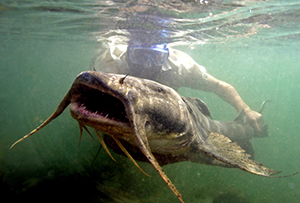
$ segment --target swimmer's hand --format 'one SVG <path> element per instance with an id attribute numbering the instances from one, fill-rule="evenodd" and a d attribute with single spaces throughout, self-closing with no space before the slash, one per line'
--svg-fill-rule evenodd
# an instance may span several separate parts
<path id="1" fill-rule="evenodd" d="M 257 112 L 252 110 L 249 107 L 245 109 L 244 110 L 246 116 L 247 122 L 248 122 L 253 126 L 256 131 L 261 131 L 261 127 L 263 122 L 262 118 L 262 114 L 261 114 Z"/>

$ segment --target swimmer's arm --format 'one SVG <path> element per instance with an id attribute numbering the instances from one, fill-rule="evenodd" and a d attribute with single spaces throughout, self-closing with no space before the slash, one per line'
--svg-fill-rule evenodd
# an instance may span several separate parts
<path id="1" fill-rule="evenodd" d="M 208 74 L 207 75 L 206 81 L 204 87 L 204 89 L 202 90 L 214 93 L 217 95 L 222 99 L 231 105 L 239 112 L 242 110 L 244 110 L 247 120 L 256 130 L 260 130 L 262 115 L 259 113 L 250 109 L 250 107 L 245 103 L 236 90 L 233 86 L 223 81 L 219 80 Z"/>

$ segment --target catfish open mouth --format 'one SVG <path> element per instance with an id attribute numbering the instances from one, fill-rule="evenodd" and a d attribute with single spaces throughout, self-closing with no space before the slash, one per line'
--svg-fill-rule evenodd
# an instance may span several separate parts
<path id="1" fill-rule="evenodd" d="M 79 114 L 85 118 L 89 118 L 93 117 L 95 119 L 107 119 L 118 122 L 129 123 L 129 120 L 127 116 L 124 104 L 121 100 L 111 95 L 97 89 L 88 86 L 83 84 L 81 84 L 76 87 L 72 93 L 72 110 L 75 110 L 77 115 Z"/>

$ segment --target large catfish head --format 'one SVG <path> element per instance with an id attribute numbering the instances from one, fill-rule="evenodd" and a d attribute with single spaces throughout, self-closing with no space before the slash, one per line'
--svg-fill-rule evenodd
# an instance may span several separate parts
<path id="1" fill-rule="evenodd" d="M 71 108 L 70 108 L 72 116 L 81 123 L 92 127 L 104 133 L 111 135 L 118 139 L 122 139 L 140 147 L 150 145 L 152 150 L 157 152 L 162 151 L 174 150 L 177 146 L 178 150 L 182 150 L 179 139 L 182 143 L 186 141 L 188 136 L 184 136 L 189 129 L 189 125 L 188 113 L 186 105 L 179 94 L 171 88 L 162 85 L 152 81 L 128 76 L 89 71 L 81 73 L 74 82 L 70 91 Z"/>

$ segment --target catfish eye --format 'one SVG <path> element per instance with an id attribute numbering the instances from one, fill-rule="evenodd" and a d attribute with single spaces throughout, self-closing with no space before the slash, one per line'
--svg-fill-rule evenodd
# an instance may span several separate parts
<path id="1" fill-rule="evenodd" d="M 148 87 L 150 88 L 154 91 L 160 93 L 164 93 L 165 91 L 165 89 L 159 85 L 157 84 L 153 84 L 150 86 Z"/>
<path id="2" fill-rule="evenodd" d="M 157 89 L 158 92 L 164 92 L 164 89 L 159 87 Z"/>

